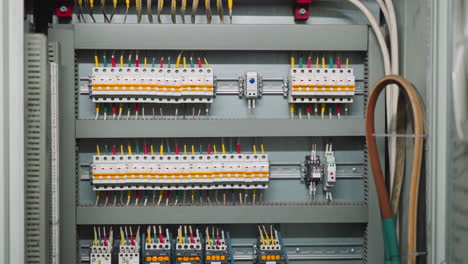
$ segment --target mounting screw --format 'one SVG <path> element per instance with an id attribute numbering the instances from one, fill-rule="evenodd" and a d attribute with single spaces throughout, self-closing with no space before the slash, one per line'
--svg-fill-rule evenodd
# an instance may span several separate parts
<path id="1" fill-rule="evenodd" d="M 296 252 L 299 253 L 300 252 L 300 248 L 296 248 Z"/>
<path id="2" fill-rule="evenodd" d="M 62 13 L 66 13 L 68 10 L 67 6 L 60 6 L 59 11 Z"/>
<path id="3" fill-rule="evenodd" d="M 300 8 L 298 12 L 300 15 L 305 15 L 307 12 L 308 11 L 304 8 Z"/>
<path id="4" fill-rule="evenodd" d="M 352 168 L 353 173 L 356 173 L 357 169 L 356 168 Z"/>

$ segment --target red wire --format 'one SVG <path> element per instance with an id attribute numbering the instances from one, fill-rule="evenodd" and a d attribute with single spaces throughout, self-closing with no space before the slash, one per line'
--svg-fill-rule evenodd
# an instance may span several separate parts
<path id="1" fill-rule="evenodd" d="M 116 67 L 116 61 L 114 56 L 112 54 L 111 61 L 112 67 Z"/>
<path id="2" fill-rule="evenodd" d="M 133 240 L 133 235 L 130 235 L 131 245 L 135 245 L 134 238 Z"/>
<path id="3" fill-rule="evenodd" d="M 116 103 L 112 104 L 112 114 L 116 114 L 116 104 L 114 104 Z"/>
<path id="4" fill-rule="evenodd" d="M 308 60 L 307 64 L 307 68 L 311 68 L 311 57 L 309 57 Z"/>
<path id="5" fill-rule="evenodd" d="M 138 199 L 139 199 L 139 192 L 140 191 L 136 190 L 135 198 Z"/>
<path id="6" fill-rule="evenodd" d="M 237 144 L 237 153 L 240 154 L 241 154 L 241 145 L 239 144 Z"/>
<path id="7" fill-rule="evenodd" d="M 136 67 L 139 67 L 139 59 L 136 59 L 135 61 Z"/>
<path id="8" fill-rule="evenodd" d="M 202 68 L 202 63 L 201 58 L 198 58 L 198 62 L 199 68 Z"/>
<path id="9" fill-rule="evenodd" d="M 311 113 L 311 104 L 307 104 L 306 107 L 306 113 L 309 114 Z"/>
<path id="10" fill-rule="evenodd" d="M 217 239 L 217 245 L 221 245 L 220 238 L 219 234 L 216 235 Z"/>
<path id="11" fill-rule="evenodd" d="M 107 246 L 108 245 L 107 240 L 107 238 L 105 232 L 103 236 L 104 238 L 104 246 Z"/>
<path id="12" fill-rule="evenodd" d="M 190 232 L 190 237 L 191 243 L 195 243 L 193 232 Z"/>
<path id="13" fill-rule="evenodd" d="M 164 68 L 164 58 L 161 58 L 160 63 L 160 68 Z"/>
<path id="14" fill-rule="evenodd" d="M 139 112 L 139 104 L 137 103 L 135 107 L 135 111 L 138 112 Z"/>
<path id="15" fill-rule="evenodd" d="M 170 191 L 168 190 L 166 195 L 166 199 L 169 200 L 170 198 Z"/>
<path id="16" fill-rule="evenodd" d="M 117 149 L 115 145 L 113 145 L 112 150 L 113 155 L 117 155 L 116 154 Z"/>
<path id="17" fill-rule="evenodd" d="M 162 233 L 159 233 L 160 244 L 161 243 L 163 243 L 164 242 Z"/>
<path id="18" fill-rule="evenodd" d="M 175 147 L 175 152 L 178 156 L 179 152 L 179 147 L 177 144 Z"/>
<path id="19" fill-rule="evenodd" d="M 341 108 L 340 104 L 337 104 L 336 109 L 337 114 L 341 114 Z"/>
<path id="20" fill-rule="evenodd" d="M 208 149 L 207 150 L 208 154 L 211 154 L 211 145 L 208 145 Z"/>
<path id="21" fill-rule="evenodd" d="M 147 145 L 142 146 L 144 147 L 144 154 L 147 155 L 148 153 L 148 149 Z"/>
<path id="22" fill-rule="evenodd" d="M 341 68 L 341 59 L 342 58 L 338 57 L 337 62 L 337 68 Z"/>

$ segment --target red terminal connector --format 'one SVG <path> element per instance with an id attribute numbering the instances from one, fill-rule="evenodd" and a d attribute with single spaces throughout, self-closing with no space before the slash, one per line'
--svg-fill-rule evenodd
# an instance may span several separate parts
<path id="1" fill-rule="evenodd" d="M 296 0 L 295 11 L 295 20 L 308 20 L 310 16 L 310 9 L 309 4 L 313 3 L 312 2 L 312 0 Z"/>
<path id="2" fill-rule="evenodd" d="M 56 14 L 58 18 L 72 18 L 72 2 L 69 0 L 56 0 L 56 6 L 55 4 L 56 10 Z"/>
<path id="3" fill-rule="evenodd" d="M 179 146 L 177 145 L 175 145 L 175 154 L 178 155 L 179 155 Z"/>

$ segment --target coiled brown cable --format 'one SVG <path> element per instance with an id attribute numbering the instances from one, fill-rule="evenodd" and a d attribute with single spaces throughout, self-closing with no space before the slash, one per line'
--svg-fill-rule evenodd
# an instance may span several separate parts
<path id="1" fill-rule="evenodd" d="M 413 156 L 411 172 L 410 195 L 408 214 L 408 263 L 412 264 L 416 263 L 416 235 L 418 196 L 424 138 L 425 109 L 417 91 L 407 80 L 399 76 L 391 75 L 385 77 L 375 85 L 370 94 L 366 111 L 366 140 L 368 148 L 371 167 L 378 196 L 382 218 L 387 219 L 394 217 L 392 211 L 382 169 L 380 163 L 375 134 L 375 110 L 378 98 L 382 91 L 391 84 L 395 84 L 406 93 L 410 105 L 412 109 L 415 135 Z"/>

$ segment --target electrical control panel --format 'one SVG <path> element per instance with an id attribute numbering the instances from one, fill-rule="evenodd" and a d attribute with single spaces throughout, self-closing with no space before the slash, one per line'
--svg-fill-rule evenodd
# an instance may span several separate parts
<path id="1" fill-rule="evenodd" d="M 268 187 L 269 177 L 269 162 L 267 154 L 214 154 L 210 155 L 97 155 L 93 156 L 92 173 L 93 188 L 97 191 L 112 190 L 199 190 L 222 189 L 263 189 Z"/>
<path id="2" fill-rule="evenodd" d="M 164 229 L 160 226 L 148 226 L 146 236 L 143 253 L 143 264 L 152 264 L 156 263 L 165 264 L 172 264 L 172 245 L 171 238 L 168 228 Z"/>
<path id="3" fill-rule="evenodd" d="M 95 67 L 92 71 L 90 86 L 90 94 L 94 103 L 151 103 L 166 104 L 170 103 L 175 104 L 209 104 L 213 102 L 215 91 L 213 70 L 210 68 L 194 68 L 186 69 L 172 68 L 114 67 Z"/>

